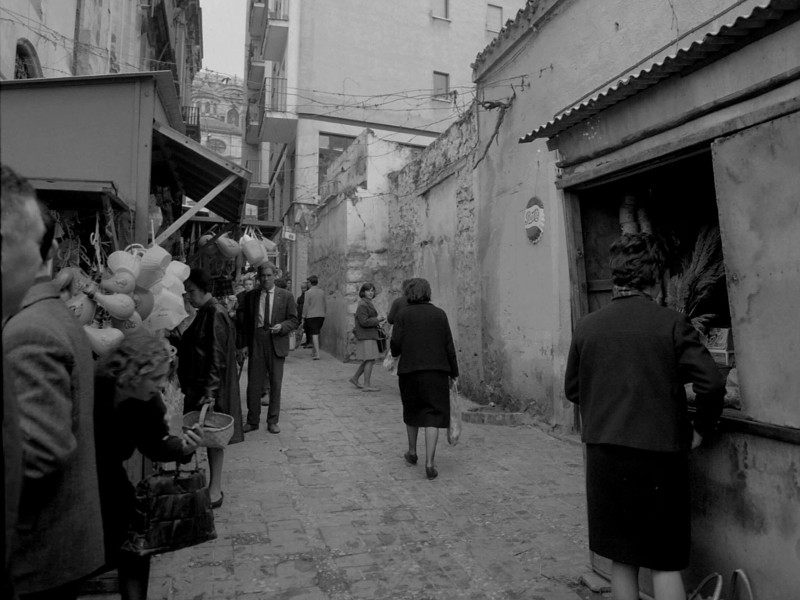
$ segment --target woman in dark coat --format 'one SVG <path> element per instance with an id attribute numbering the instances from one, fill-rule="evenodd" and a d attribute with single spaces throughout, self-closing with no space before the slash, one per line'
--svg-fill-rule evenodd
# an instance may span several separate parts
<path id="1" fill-rule="evenodd" d="M 170 435 L 165 420 L 165 407 L 159 393 L 166 384 L 171 367 L 168 345 L 164 340 L 144 333 L 137 333 L 125 338 L 120 345 L 101 360 L 96 369 L 95 399 L 96 450 L 106 555 L 106 569 L 117 568 L 120 591 L 123 600 L 147 600 L 150 560 L 122 550 L 135 509 L 135 488 L 129 480 L 123 463 L 131 457 L 136 449 L 151 460 L 161 462 L 186 462 L 202 439 L 196 431 L 185 431 L 181 437 Z"/>
<path id="2" fill-rule="evenodd" d="M 381 356 L 377 343 L 380 328 L 385 319 L 379 315 L 372 301 L 375 295 L 375 286 L 371 283 L 364 283 L 361 287 L 359 292 L 360 300 L 355 313 L 355 321 L 354 334 L 356 338 L 356 358 L 361 362 L 356 372 L 349 380 L 352 384 L 366 392 L 380 391 L 378 387 L 371 386 L 371 377 L 375 360 Z M 364 379 L 364 385 L 362 386 L 359 379 L 363 373 Z"/>
<path id="3" fill-rule="evenodd" d="M 227 312 L 211 295 L 212 281 L 206 273 L 198 269 L 193 269 L 185 283 L 185 292 L 190 304 L 198 309 L 194 320 L 184 333 L 178 345 L 179 366 L 178 373 L 184 395 L 184 412 L 199 410 L 202 404 L 212 403 L 214 410 L 230 415 L 234 420 L 234 431 L 229 443 L 243 442 L 241 406 L 236 356 L 236 332 L 234 324 Z M 224 496 L 221 487 L 224 450 L 220 448 L 208 448 L 209 472 L 209 490 L 213 508 L 221 507 Z"/>
<path id="4" fill-rule="evenodd" d="M 435 479 L 438 474 L 434 461 L 439 429 L 449 427 L 450 415 L 449 388 L 456 383 L 459 373 L 454 343 L 446 313 L 430 303 L 431 289 L 427 279 L 415 278 L 409 281 L 404 290 L 408 305 L 396 314 L 390 347 L 392 355 L 399 358 L 398 368 L 399 384 L 403 408 L 403 420 L 407 427 L 408 449 L 404 457 L 409 464 L 417 464 L 416 446 L 419 428 L 425 428 L 426 460 L 426 474 L 429 479 Z"/>
<path id="5" fill-rule="evenodd" d="M 651 234 L 627 234 L 611 246 L 611 264 L 614 292 L 611 304 L 583 318 L 576 326 L 568 358 L 565 386 L 566 398 L 580 406 L 583 441 L 586 445 L 586 477 L 590 549 L 612 560 L 612 595 L 617 600 L 639 599 L 638 572 L 640 567 L 651 568 L 656 600 L 686 599 L 680 571 L 688 566 L 690 538 L 690 513 L 688 453 L 712 432 L 723 407 L 724 379 L 687 316 L 656 304 L 665 259 Z M 693 423 L 689 418 L 684 384 L 692 382 L 697 398 L 697 411 Z"/>

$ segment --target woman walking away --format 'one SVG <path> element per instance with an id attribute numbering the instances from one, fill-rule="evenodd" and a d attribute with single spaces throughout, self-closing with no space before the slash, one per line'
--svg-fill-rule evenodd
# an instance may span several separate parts
<path id="1" fill-rule="evenodd" d="M 195 319 L 184 333 L 179 343 L 179 367 L 178 372 L 182 390 L 185 395 L 184 412 L 199 410 L 203 404 L 210 403 L 214 409 L 234 417 L 234 431 L 229 443 L 236 443 L 244 440 L 236 356 L 236 333 L 234 324 L 224 308 L 211 296 L 211 279 L 203 270 L 192 269 L 185 283 L 185 292 L 191 305 L 198 309 Z M 209 490 L 213 508 L 218 508 L 223 504 L 224 494 L 221 487 L 224 452 L 223 448 L 208 448 L 209 474 Z"/>
<path id="2" fill-rule="evenodd" d="M 357 341 L 356 350 L 356 359 L 361 361 L 356 373 L 351 377 L 349 381 L 364 392 L 372 392 L 379 391 L 379 387 L 373 387 L 371 383 L 371 377 L 375 360 L 380 358 L 381 354 L 378 350 L 377 341 L 379 337 L 378 329 L 386 319 L 379 316 L 372 302 L 375 296 L 375 286 L 371 283 L 364 283 L 361 287 L 359 293 L 360 299 L 356 312 L 354 333 Z M 364 383 L 363 388 L 359 380 L 363 373 Z"/>
<path id="3" fill-rule="evenodd" d="M 392 355 L 399 358 L 398 370 L 399 384 L 403 409 L 403 420 L 406 425 L 408 440 L 408 450 L 404 456 L 407 463 L 414 465 L 418 459 L 416 450 L 419 428 L 424 428 L 426 455 L 425 467 L 428 479 L 434 479 L 439 475 L 434 462 L 439 429 L 448 428 L 450 421 L 449 387 L 456 384 L 459 373 L 454 343 L 446 312 L 430 303 L 431 289 L 428 280 L 415 278 L 409 281 L 404 290 L 408 305 L 397 313 L 390 345 Z"/>
<path id="4" fill-rule="evenodd" d="M 688 566 L 690 542 L 689 450 L 697 447 L 713 431 L 723 406 L 724 379 L 687 316 L 656 304 L 665 262 L 661 250 L 652 234 L 626 234 L 611 246 L 613 297 L 609 305 L 583 318 L 576 326 L 568 358 L 565 381 L 566 397 L 581 408 L 582 440 L 586 445 L 586 480 L 590 550 L 612 560 L 611 581 L 614 600 L 639 600 L 638 573 L 641 566 L 652 570 L 655 600 L 685 600 L 686 596 L 680 571 Z M 686 383 L 692 383 L 697 399 L 697 410 L 693 424 L 687 412 Z"/>
<path id="5" fill-rule="evenodd" d="M 171 367 L 168 346 L 165 340 L 142 333 L 135 333 L 123 339 L 120 345 L 102 359 L 97 368 L 95 391 L 96 396 L 95 409 L 97 462 L 106 552 L 106 569 L 117 568 L 121 600 L 146 600 L 150 568 L 150 559 L 122 550 L 135 509 L 135 488 L 129 480 L 123 462 L 131 457 L 136 448 L 150 460 L 162 462 L 187 462 L 201 440 L 196 430 L 185 431 L 180 437 L 170 435 L 164 419 L 166 410 L 160 393 L 166 384 Z"/>

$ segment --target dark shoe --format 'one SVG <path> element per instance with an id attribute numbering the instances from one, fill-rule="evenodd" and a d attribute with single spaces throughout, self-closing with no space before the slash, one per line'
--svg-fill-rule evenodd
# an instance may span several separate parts
<path id="1" fill-rule="evenodd" d="M 269 404 L 269 399 L 265 396 L 263 396 L 260 400 L 261 407 L 262 406 L 268 406 Z"/>
<path id="2" fill-rule="evenodd" d="M 418 461 L 418 457 L 416 454 L 412 454 L 409 452 L 405 452 L 404 457 L 405 461 L 410 465 L 416 465 Z"/>
<path id="3" fill-rule="evenodd" d="M 259 425 L 245 424 L 244 423 L 243 429 L 243 433 L 247 433 L 258 430 Z"/>
<path id="4" fill-rule="evenodd" d="M 211 502 L 210 506 L 212 509 L 216 509 L 221 507 L 223 503 L 224 499 L 224 492 L 220 491 L 220 497 L 217 501 L 213 502 Z"/>
<path id="5" fill-rule="evenodd" d="M 426 475 L 429 480 L 433 480 L 434 479 L 438 476 L 438 472 L 436 468 L 434 467 L 427 467 L 426 465 L 425 469 L 426 471 Z"/>
<path id="6" fill-rule="evenodd" d="M 278 425 L 279 424 L 268 424 L 267 427 L 268 432 L 271 433 L 276 434 L 280 433 L 280 429 Z"/>

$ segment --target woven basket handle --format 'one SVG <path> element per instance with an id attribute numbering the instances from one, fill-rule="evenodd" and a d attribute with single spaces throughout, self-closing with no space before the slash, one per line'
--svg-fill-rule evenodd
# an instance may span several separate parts
<path id="1" fill-rule="evenodd" d="M 714 581 L 714 587 L 713 594 L 710 598 L 710 600 L 719 600 L 722 589 L 722 585 L 723 581 L 722 576 L 717 573 L 712 573 L 703 579 L 694 591 L 689 597 L 688 600 L 699 600 L 702 589 L 710 582 Z"/>
<path id="2" fill-rule="evenodd" d="M 738 586 L 737 585 L 740 580 L 743 585 L 743 589 L 747 592 L 749 600 L 754 600 L 754 594 L 749 580 L 745 572 L 741 569 L 736 569 L 733 573 L 731 579 L 731 600 L 739 600 L 739 595 L 737 595 Z"/>

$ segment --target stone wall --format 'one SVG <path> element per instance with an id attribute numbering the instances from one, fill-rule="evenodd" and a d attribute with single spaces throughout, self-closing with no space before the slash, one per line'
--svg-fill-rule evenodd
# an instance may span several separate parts
<path id="1" fill-rule="evenodd" d="M 394 295 L 399 295 L 402 280 L 414 276 L 424 277 L 431 282 L 433 303 L 447 312 L 457 347 L 462 390 L 474 398 L 484 398 L 481 329 L 481 287 L 477 269 L 476 238 L 477 215 L 473 179 L 473 164 L 477 139 L 477 124 L 475 111 L 471 110 L 404 168 L 390 176 L 393 187 L 388 211 L 389 221 L 389 261 Z"/>

